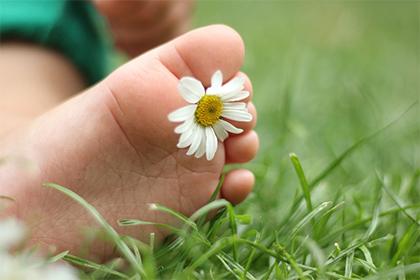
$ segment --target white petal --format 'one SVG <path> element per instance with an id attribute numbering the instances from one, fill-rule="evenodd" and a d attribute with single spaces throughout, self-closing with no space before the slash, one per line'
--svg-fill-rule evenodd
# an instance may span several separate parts
<path id="1" fill-rule="evenodd" d="M 176 127 L 174 131 L 176 132 L 174 133 L 180 134 L 184 133 L 188 130 L 192 129 L 194 122 L 194 118 L 192 117 L 188 119 L 181 124 Z"/>
<path id="2" fill-rule="evenodd" d="M 221 93 L 226 94 L 228 94 L 234 92 L 238 92 L 244 89 L 244 86 L 245 78 L 241 76 L 237 76 L 232 79 L 224 85 L 221 88 Z"/>
<path id="3" fill-rule="evenodd" d="M 214 131 L 218 139 L 222 142 L 228 137 L 228 134 L 224 128 L 220 121 L 213 125 L 213 127 Z"/>
<path id="4" fill-rule="evenodd" d="M 228 122 L 223 120 L 219 120 L 220 123 L 225 130 L 231 133 L 238 134 L 242 133 L 243 131 L 242 129 L 238 128 L 237 128 Z"/>
<path id="5" fill-rule="evenodd" d="M 194 130 L 194 126 L 193 128 L 189 130 L 182 134 L 181 135 L 178 142 L 177 147 L 180 148 L 185 148 L 191 145 L 193 137 Z"/>
<path id="6" fill-rule="evenodd" d="M 192 117 L 194 113 L 197 106 L 198 105 L 189 105 L 182 107 L 172 112 L 168 115 L 168 119 L 172 122 L 181 122 L 186 120 Z"/>
<path id="7" fill-rule="evenodd" d="M 195 155 L 196 158 L 200 158 L 205 154 L 206 150 L 206 137 L 205 130 L 203 129 L 199 130 L 202 132 L 202 138 L 198 149 Z"/>
<path id="8" fill-rule="evenodd" d="M 223 80 L 223 76 L 221 71 L 219 70 L 217 70 L 213 75 L 211 79 L 211 87 L 214 88 L 220 88 L 222 86 Z"/>
<path id="9" fill-rule="evenodd" d="M 208 89 L 207 87 L 206 94 L 207 95 L 215 95 L 220 97 L 221 99 L 222 95 L 221 92 L 220 87 L 209 87 Z"/>
<path id="10" fill-rule="evenodd" d="M 204 128 L 200 127 L 202 126 L 196 125 L 197 128 L 194 130 L 192 138 L 192 142 L 190 147 L 188 151 L 187 150 L 187 155 L 191 156 L 192 155 L 196 152 L 199 147 L 200 144 L 202 139 L 202 131 L 200 131 Z"/>
<path id="11" fill-rule="evenodd" d="M 249 113 L 245 111 L 239 110 L 223 110 L 222 115 L 223 117 L 236 121 L 248 122 L 252 120 L 252 115 Z"/>
<path id="12" fill-rule="evenodd" d="M 212 127 L 207 127 L 205 128 L 206 138 L 206 157 L 209 161 L 213 159 L 215 154 L 217 150 L 217 146 L 218 144 L 217 139 Z"/>
<path id="13" fill-rule="evenodd" d="M 240 91 L 236 92 L 232 92 L 227 94 L 221 95 L 222 101 L 227 102 L 237 101 L 242 100 L 248 97 L 251 94 L 247 91 Z"/>
<path id="14" fill-rule="evenodd" d="M 2 252 L 2 249 L 7 249 L 18 243 L 22 240 L 24 236 L 26 231 L 24 226 L 19 220 L 12 218 L 8 218 L 0 221 L 0 252 Z"/>
<path id="15" fill-rule="evenodd" d="M 177 146 L 179 148 L 185 148 L 191 145 L 195 132 L 199 127 L 194 121 L 190 129 L 181 134 Z"/>
<path id="16" fill-rule="evenodd" d="M 223 108 L 227 110 L 236 109 L 240 110 L 241 109 L 246 109 L 246 103 L 242 102 L 227 102 L 223 103 Z"/>
<path id="17" fill-rule="evenodd" d="M 187 102 L 192 103 L 197 103 L 202 96 L 204 95 L 205 91 L 205 90 L 201 82 L 194 78 L 190 77 L 185 77 L 180 80 L 180 81 L 178 85 L 178 91 L 179 89 L 181 95 Z"/>

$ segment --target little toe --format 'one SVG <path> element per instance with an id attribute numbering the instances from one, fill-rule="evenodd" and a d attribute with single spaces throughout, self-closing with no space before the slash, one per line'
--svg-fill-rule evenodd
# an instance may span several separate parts
<path id="1" fill-rule="evenodd" d="M 255 131 L 251 130 L 235 137 L 228 138 L 224 143 L 225 148 L 226 160 L 227 163 L 242 163 L 247 162 L 253 159 L 257 153 L 259 146 L 259 140 L 258 135 Z"/>
<path id="2" fill-rule="evenodd" d="M 234 204 L 238 204 L 242 202 L 249 194 L 252 190 L 253 186 L 255 182 L 255 178 L 252 172 L 246 169 L 237 169 L 233 170 L 226 174 L 221 191 L 221 197 L 229 201 Z"/>

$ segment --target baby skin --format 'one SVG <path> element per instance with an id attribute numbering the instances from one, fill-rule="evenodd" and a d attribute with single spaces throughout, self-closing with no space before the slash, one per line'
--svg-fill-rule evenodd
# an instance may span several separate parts
<path id="1" fill-rule="evenodd" d="M 34 169 L 29 171 L 13 161 L 0 166 L 0 194 L 14 199 L 0 215 L 16 216 L 26 222 L 30 230 L 30 243 L 45 247 L 54 245 L 57 251 L 69 250 L 76 255 L 85 241 L 85 230 L 97 226 L 94 220 L 85 209 L 62 193 L 42 186 L 43 182 L 53 182 L 71 189 L 93 205 L 119 233 L 129 235 L 147 241 L 151 232 L 155 232 L 158 240 L 162 240 L 167 234 L 154 227 L 118 227 L 117 219 L 130 218 L 176 225 L 176 220 L 167 215 L 149 209 L 149 203 L 158 203 L 189 215 L 207 203 L 218 183 L 225 164 L 248 162 L 254 157 L 258 149 L 258 137 L 254 130 L 257 112 L 251 101 L 252 91 L 251 84 L 245 74 L 240 72 L 244 56 L 244 46 L 241 37 L 230 27 L 215 25 L 194 30 L 136 58 L 119 68 L 102 81 L 43 114 L 2 135 L 0 142 L 0 158 L 25 157 Z M 212 75 L 219 68 L 223 73 L 225 82 L 238 74 L 245 77 L 245 87 L 251 94 L 245 101 L 254 120 L 250 122 L 231 122 L 245 131 L 239 135 L 231 135 L 224 143 L 220 143 L 214 159 L 209 161 L 204 157 L 199 159 L 185 155 L 186 149 L 176 148 L 179 135 L 174 133 L 175 124 L 168 121 L 168 114 L 186 104 L 177 90 L 179 79 L 185 76 L 193 76 L 208 86 Z M 227 173 L 219 196 L 235 204 L 244 200 L 254 185 L 254 176 L 248 169 L 237 169 Z M 111 244 L 97 239 L 89 246 L 88 254 L 103 259 L 109 258 L 114 252 Z"/>

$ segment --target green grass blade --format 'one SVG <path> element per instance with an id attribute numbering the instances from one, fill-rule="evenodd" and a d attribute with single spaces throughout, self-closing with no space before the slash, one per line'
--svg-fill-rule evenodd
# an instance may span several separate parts
<path id="1" fill-rule="evenodd" d="M 156 269 L 157 271 L 156 266 L 155 255 L 154 257 L 153 252 L 151 249 L 147 244 L 140 241 L 130 236 L 122 236 L 123 241 L 124 241 L 131 246 L 129 247 L 133 248 L 133 250 L 135 253 L 138 260 L 142 263 L 147 279 L 156 279 L 156 274 L 157 276 Z"/>
<path id="2" fill-rule="evenodd" d="M 129 276 L 122 273 L 118 271 L 111 269 L 104 265 L 95 263 L 95 262 L 82 258 L 69 254 L 67 254 L 62 258 L 66 261 L 79 266 L 86 268 L 92 269 L 96 271 L 100 271 L 107 274 L 113 275 L 119 277 L 123 279 L 129 279 Z"/>
<path id="3" fill-rule="evenodd" d="M 176 234 L 180 236 L 186 236 L 186 234 L 181 230 L 177 228 L 170 225 L 165 224 L 139 220 L 133 219 L 121 219 L 119 220 L 118 221 L 118 225 L 123 226 L 132 226 L 151 225 L 161 227 L 170 231 L 171 232 Z"/>
<path id="4" fill-rule="evenodd" d="M 363 238 L 364 240 L 368 240 L 372 235 L 375 231 L 378 225 L 379 220 L 380 208 L 381 196 L 379 196 L 379 198 L 377 200 L 376 206 L 375 206 L 373 215 L 372 216 L 372 220 L 370 224 L 368 229 Z"/>
<path id="5" fill-rule="evenodd" d="M 377 269 L 376 268 L 376 267 L 374 263 L 370 252 L 368 248 L 364 245 L 358 248 L 362 251 L 362 252 L 366 261 L 373 270 Z"/>
<path id="6" fill-rule="evenodd" d="M 142 263 L 142 259 L 141 256 L 140 251 L 136 245 L 136 243 L 133 238 L 129 237 L 124 238 L 128 245 L 129 244 L 132 249 L 137 260 L 137 262 Z"/>
<path id="7" fill-rule="evenodd" d="M 330 202 L 324 202 L 322 203 L 305 216 L 292 230 L 291 234 L 290 235 L 290 239 L 293 240 L 296 236 L 299 231 L 312 220 L 315 216 L 324 211 L 332 205 L 332 202 L 328 201 Z"/>
<path id="8" fill-rule="evenodd" d="M 233 243 L 233 257 L 236 262 L 238 261 L 238 249 L 236 241 L 238 238 L 237 225 L 234 210 L 232 206 L 233 205 L 228 204 L 227 207 L 227 212 L 229 219 L 229 223 L 231 231 Z"/>
<path id="9" fill-rule="evenodd" d="M 377 171 L 377 177 L 381 184 L 381 187 L 385 190 L 388 195 L 398 207 L 399 208 L 400 208 L 403 214 L 409 218 L 412 222 L 418 226 L 420 226 L 420 222 L 417 221 L 416 218 L 412 217 L 402 205 L 399 200 L 399 199 L 386 185 L 381 175 Z"/>
<path id="10" fill-rule="evenodd" d="M 317 176 L 309 183 L 309 189 L 311 190 L 318 185 L 318 183 L 324 179 L 333 171 L 351 154 L 367 142 L 371 140 L 381 133 L 389 128 L 395 124 L 401 119 L 413 108 L 417 105 L 418 101 L 415 101 L 402 113 L 395 119 L 381 128 L 377 130 L 371 134 L 364 137 L 357 141 L 343 152 L 334 160 Z M 300 203 L 305 197 L 302 195 L 297 197 L 293 200 L 292 207 L 291 207 L 286 219 L 282 223 L 280 226 L 282 227 L 289 222 L 289 217 L 295 212 L 298 207 Z"/>
<path id="11" fill-rule="evenodd" d="M 115 230 L 108 223 L 100 213 L 90 204 L 76 193 L 64 187 L 54 183 L 45 183 L 44 186 L 52 188 L 57 190 L 63 193 L 68 196 L 81 205 L 87 210 L 102 227 L 115 244 L 124 257 L 125 257 L 135 271 L 140 274 L 144 276 L 144 271 L 142 267 L 141 263 L 137 263 L 137 261 L 134 255 L 130 250 L 128 246 L 123 242 L 121 238 Z"/>
<path id="12" fill-rule="evenodd" d="M 197 225 L 185 216 L 184 215 L 165 206 L 159 204 L 153 203 L 151 204 L 149 204 L 149 209 L 155 211 L 166 213 L 176 218 L 184 223 L 184 224 L 189 226 L 196 230 L 197 229 Z"/>
<path id="13" fill-rule="evenodd" d="M 253 260 L 256 250 L 256 249 L 257 248 L 253 247 L 250 252 L 248 256 L 247 261 L 245 266 L 245 270 L 243 274 L 242 275 L 242 279 L 245 279 L 245 276 L 246 274 L 249 270 L 251 266 L 251 264 Z M 255 241 L 254 239 L 254 244 L 257 244 L 260 240 L 261 236 L 259 232 L 256 232 Z"/>
<path id="14" fill-rule="evenodd" d="M 396 265 L 403 255 L 407 254 L 413 247 L 416 243 L 420 237 L 420 229 L 414 224 L 412 224 L 404 234 L 398 243 L 397 250 L 395 254 L 393 256 L 391 262 L 394 265 Z"/>
<path id="15" fill-rule="evenodd" d="M 337 235 L 341 234 L 341 233 L 352 229 L 364 224 L 368 222 L 372 222 L 373 216 L 371 216 L 352 223 L 350 223 L 340 228 L 333 231 L 327 235 L 323 238 L 322 237 L 321 243 L 323 244 L 327 242 L 332 239 L 336 238 Z M 401 208 L 397 207 L 386 211 L 381 212 L 378 217 L 383 217 L 391 215 L 399 212 L 402 211 Z M 402 208 L 405 209 L 411 209 L 420 208 L 420 204 L 411 204 L 413 205 L 408 205 Z"/>
<path id="16" fill-rule="evenodd" d="M 345 271 L 345 272 L 344 276 L 350 278 L 352 277 L 353 266 L 354 252 L 353 250 L 351 253 L 346 256 Z"/>
<path id="17" fill-rule="evenodd" d="M 296 272 L 299 279 L 303 279 L 304 280 L 308 279 L 304 274 L 304 273 L 297 263 L 295 259 L 291 254 L 286 251 L 284 247 L 279 244 L 275 244 L 275 248 L 286 258 L 291 266 Z"/>
<path id="18" fill-rule="evenodd" d="M 307 206 L 308 212 L 311 212 L 313 209 L 311 198 L 310 189 L 307 180 L 300 162 L 296 154 L 292 153 L 288 155 L 290 156 L 289 157 L 294 167 L 294 168 L 299 180 Z"/>
<path id="19" fill-rule="evenodd" d="M 231 204 L 226 200 L 222 199 L 220 199 L 211 202 L 202 207 L 191 215 L 190 219 L 191 221 L 195 221 L 199 219 L 201 217 L 208 214 L 210 211 L 219 209 L 227 206 Z"/>
<path id="20" fill-rule="evenodd" d="M 263 275 L 262 280 L 266 280 L 270 279 L 270 277 L 276 266 L 276 263 L 273 263 L 265 274 Z"/>
<path id="21" fill-rule="evenodd" d="M 202 255 L 191 264 L 188 269 L 190 271 L 194 270 L 209 259 L 212 256 L 217 254 L 223 250 L 224 248 L 232 245 L 232 240 L 231 236 L 226 238 L 222 238 L 217 241 Z"/>
<path id="22" fill-rule="evenodd" d="M 155 233 L 153 232 L 151 233 L 150 234 L 149 243 L 150 249 L 152 253 L 154 252 L 155 244 Z"/>
<path id="23" fill-rule="evenodd" d="M 322 278 L 325 269 L 324 265 L 326 261 L 326 257 L 323 251 L 319 245 L 312 239 L 310 238 L 303 239 L 301 239 L 301 240 L 313 257 L 318 267 L 319 272 L 321 277 Z"/>
<path id="24" fill-rule="evenodd" d="M 227 262 L 225 258 L 224 258 L 220 255 L 216 255 L 217 259 L 219 260 L 229 273 L 233 275 L 236 279 L 241 279 L 238 277 L 240 277 L 237 271 L 235 271 L 235 269 L 231 267 L 229 263 Z"/>
<path id="25" fill-rule="evenodd" d="M 222 174 L 219 180 L 218 184 L 216 188 L 213 192 L 207 204 L 209 204 L 216 200 L 219 194 L 224 181 L 225 175 L 226 174 Z M 196 223 L 198 227 L 201 227 L 206 221 L 208 217 L 208 214 L 205 214 L 198 219 Z"/>
<path id="26" fill-rule="evenodd" d="M 328 260 L 325 265 L 327 266 L 330 265 L 337 263 L 338 261 L 344 257 L 347 257 L 348 255 L 353 253 L 355 249 L 359 248 L 360 246 L 364 245 L 365 242 L 363 241 L 359 241 L 343 250 L 335 257 Z"/>
<path id="27" fill-rule="evenodd" d="M 333 214 L 337 214 L 337 211 L 345 205 L 345 201 L 338 202 L 340 203 L 333 202 L 335 205 L 323 213 L 319 220 L 316 224 L 316 228 L 315 226 L 316 231 L 314 235 L 315 239 L 318 240 L 321 236 L 325 236 L 324 231 L 328 228 L 327 225 L 330 219 L 333 215 Z"/>
<path id="28" fill-rule="evenodd" d="M 392 268 L 384 271 L 378 272 L 378 274 L 364 278 L 364 280 L 375 280 L 392 279 L 393 277 L 397 277 L 402 274 L 415 276 L 420 274 L 420 263 L 414 263 L 412 264 L 403 266 L 403 265 Z M 413 278 L 411 279 L 415 279 L 417 278 Z"/>
<path id="29" fill-rule="evenodd" d="M 373 272 L 371 273 L 377 273 L 376 268 L 377 267 L 372 266 L 370 263 L 365 260 L 355 257 L 354 258 L 355 263 L 359 263 L 362 267 L 364 267 L 367 273 Z"/>
<path id="30" fill-rule="evenodd" d="M 347 149 L 343 152 L 332 162 L 315 178 L 311 181 L 309 185 L 310 189 L 314 188 L 317 184 L 325 178 L 346 158 L 353 152 L 361 146 L 389 128 L 395 124 L 401 119 L 412 109 L 417 105 L 418 101 L 416 101 L 413 103 L 395 119 L 381 128 L 377 130 L 371 134 L 364 137 L 357 141 Z"/>
<path id="31" fill-rule="evenodd" d="M 62 259 L 67 255 L 68 255 L 69 251 L 67 250 L 68 251 L 64 251 L 54 256 L 50 257 L 47 261 L 47 263 L 54 263 Z"/>
<path id="32" fill-rule="evenodd" d="M 217 258 L 220 260 L 223 260 L 224 262 L 225 263 L 235 270 L 235 272 L 234 274 L 237 279 L 241 279 L 241 275 L 245 275 L 246 279 L 255 280 L 256 278 L 250 273 L 245 271 L 245 268 L 240 265 L 240 263 L 234 260 L 233 260 L 231 256 L 224 252 L 219 253 L 221 254 L 217 254 Z"/>
<path id="33" fill-rule="evenodd" d="M 338 274 L 334 272 L 326 272 L 326 276 L 327 274 L 328 276 L 333 278 L 334 279 L 348 280 L 352 280 L 359 279 L 361 278 L 354 278 L 346 277 L 342 275 Z"/>
<path id="34" fill-rule="evenodd" d="M 209 203 L 210 203 L 217 199 L 217 198 L 219 194 L 224 181 L 225 175 L 226 174 L 222 174 L 219 180 L 218 184 L 216 188 L 212 194 L 208 202 Z"/>
<path id="35" fill-rule="evenodd" d="M 388 235 L 375 239 L 374 239 L 366 243 L 366 245 L 368 248 L 372 248 L 376 246 L 378 246 L 383 243 L 386 242 L 390 241 L 394 239 L 394 236 L 391 234 L 386 234 Z"/>

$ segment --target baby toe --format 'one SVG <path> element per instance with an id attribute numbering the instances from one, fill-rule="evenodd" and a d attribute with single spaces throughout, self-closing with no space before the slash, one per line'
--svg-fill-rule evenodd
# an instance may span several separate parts
<path id="1" fill-rule="evenodd" d="M 246 169 L 237 169 L 231 171 L 226 174 L 221 191 L 221 197 L 229 201 L 234 204 L 238 204 L 242 202 L 249 194 L 252 190 L 253 186 L 255 182 L 255 178 L 252 172 Z"/>
<path id="2" fill-rule="evenodd" d="M 255 131 L 251 130 L 235 137 L 228 138 L 224 143 L 225 147 L 226 161 L 228 163 L 242 163 L 247 162 L 253 159 L 257 153 L 259 146 L 259 140 L 258 135 Z"/>

